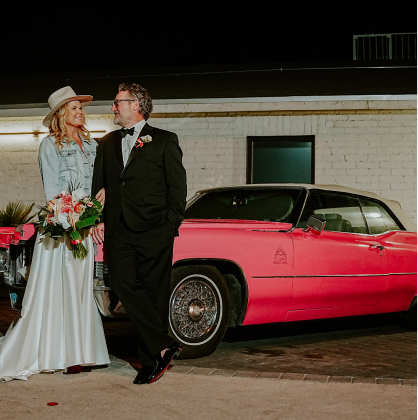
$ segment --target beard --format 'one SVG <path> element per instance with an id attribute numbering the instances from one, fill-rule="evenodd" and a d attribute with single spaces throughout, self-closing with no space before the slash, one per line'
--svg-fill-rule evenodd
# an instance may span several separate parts
<path id="1" fill-rule="evenodd" d="M 120 115 L 115 115 L 113 120 L 113 124 L 117 125 L 122 126 L 121 123 Z"/>
<path id="2" fill-rule="evenodd" d="M 125 120 L 121 114 L 120 113 L 116 115 L 115 115 L 113 120 L 113 124 L 118 125 L 122 127 L 126 127 Z"/>

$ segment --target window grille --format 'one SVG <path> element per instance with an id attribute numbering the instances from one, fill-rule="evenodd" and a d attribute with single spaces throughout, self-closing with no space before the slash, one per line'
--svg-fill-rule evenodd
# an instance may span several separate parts
<path id="1" fill-rule="evenodd" d="M 353 60 L 369 60 L 392 59 L 417 59 L 417 33 L 393 33 L 390 34 L 353 35 Z"/>

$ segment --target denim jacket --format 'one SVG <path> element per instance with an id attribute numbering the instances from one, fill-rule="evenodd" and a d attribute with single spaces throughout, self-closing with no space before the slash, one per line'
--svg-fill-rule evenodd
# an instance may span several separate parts
<path id="1" fill-rule="evenodd" d="M 70 183 L 75 187 L 83 188 L 88 196 L 91 194 L 91 189 L 93 173 L 94 163 L 96 155 L 96 149 L 98 144 L 93 138 L 90 141 L 82 140 L 82 150 L 76 142 L 72 141 L 70 145 L 63 141 L 63 148 L 58 150 L 55 144 L 55 138 L 51 136 L 44 137 L 40 145 L 39 156 L 39 163 L 46 199 L 48 202 L 63 190 L 67 189 Z"/>

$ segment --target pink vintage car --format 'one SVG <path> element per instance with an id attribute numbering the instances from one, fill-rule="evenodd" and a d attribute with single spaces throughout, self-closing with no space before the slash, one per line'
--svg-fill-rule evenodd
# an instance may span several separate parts
<path id="1" fill-rule="evenodd" d="M 198 357 L 210 354 L 220 342 L 227 328 L 246 325 L 393 312 L 402 312 L 408 325 L 416 328 L 417 261 L 416 244 L 416 224 L 403 212 L 399 203 L 381 198 L 372 193 L 336 186 L 270 184 L 206 189 L 200 191 L 188 202 L 185 220 L 175 241 L 169 319 L 170 332 L 184 345 L 183 357 Z M 109 296 L 96 289 L 96 296 L 101 305 L 103 314 L 118 316 L 123 310 L 119 303 L 115 306 L 109 303 Z"/>
<path id="2" fill-rule="evenodd" d="M 416 329 L 417 260 L 416 239 L 416 225 L 403 211 L 399 203 L 379 197 L 375 194 L 338 186 L 290 184 L 267 184 L 217 188 L 199 191 L 187 204 L 185 220 L 175 241 L 169 314 L 170 331 L 184 346 L 183 357 L 200 357 L 214 352 L 228 327 L 247 325 L 394 312 L 402 313 L 404 322 Z M 123 308 L 106 284 L 106 267 L 103 250 L 99 249 L 96 260 L 95 297 L 102 315 L 112 317 L 124 315 Z"/>

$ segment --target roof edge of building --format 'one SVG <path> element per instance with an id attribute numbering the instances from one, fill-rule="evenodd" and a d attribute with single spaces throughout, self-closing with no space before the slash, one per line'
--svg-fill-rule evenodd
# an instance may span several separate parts
<path id="1" fill-rule="evenodd" d="M 297 110 L 306 108 L 337 109 L 376 109 L 376 106 L 381 107 L 381 103 L 390 102 L 394 109 L 405 108 L 416 109 L 417 94 L 402 94 L 394 95 L 388 94 L 386 95 L 343 95 L 266 97 L 217 98 L 162 99 L 154 100 L 154 113 L 187 112 L 213 112 L 212 108 L 220 105 L 222 109 L 217 108 L 216 111 L 248 111 L 255 105 L 259 111 L 268 110 L 291 109 Z M 30 103 L 28 104 L 0 105 L 0 118 L 18 117 L 44 116 L 49 107 L 47 103 Z M 87 108 L 87 114 L 111 114 L 110 108 L 113 100 L 106 101 L 93 101 Z M 388 108 L 389 103 L 382 108 Z M 400 106 L 403 102 L 405 106 Z M 354 106 L 350 105 L 356 102 Z"/>

